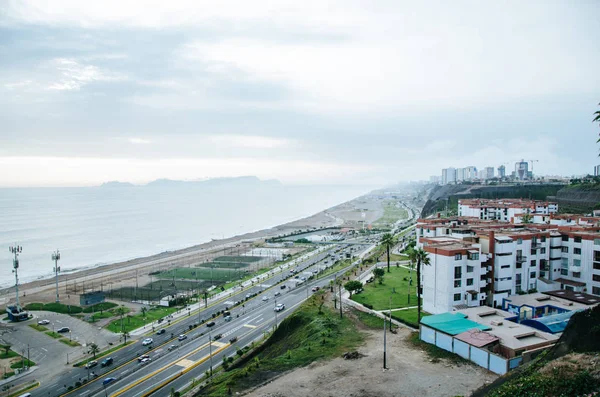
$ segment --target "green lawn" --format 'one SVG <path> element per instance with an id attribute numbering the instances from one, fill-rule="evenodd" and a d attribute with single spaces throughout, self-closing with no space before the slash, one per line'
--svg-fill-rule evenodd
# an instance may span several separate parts
<path id="1" fill-rule="evenodd" d="M 245 272 L 241 270 L 226 270 L 218 269 L 196 268 L 177 268 L 168 271 L 162 272 L 156 275 L 156 277 L 164 279 L 185 279 L 212 280 L 215 282 L 221 282 L 239 278 Z"/>
<path id="2" fill-rule="evenodd" d="M 0 359 L 5 359 L 19 356 L 17 353 L 11 350 L 8 350 L 8 354 L 3 346 L 2 349 L 0 353 Z"/>
<path id="3" fill-rule="evenodd" d="M 245 268 L 250 266 L 250 263 L 236 262 L 210 262 L 206 263 L 203 263 L 196 266 L 203 268 L 226 269 L 238 269 Z"/>
<path id="4" fill-rule="evenodd" d="M 28 326 L 40 332 L 44 332 L 48 331 L 48 328 L 45 327 L 37 324 L 29 324 Z"/>
<path id="5" fill-rule="evenodd" d="M 103 302 L 87 307 L 86 306 L 83 310 L 84 313 L 92 313 L 104 311 L 111 309 L 118 306 L 116 303 L 110 302 Z"/>
<path id="6" fill-rule="evenodd" d="M 35 362 L 25 359 L 24 360 L 16 362 L 10 365 L 11 370 L 12 369 L 23 368 L 23 364 L 26 367 L 31 367 L 35 366 Z"/>
<path id="7" fill-rule="evenodd" d="M 406 209 L 397 207 L 395 201 L 387 201 L 383 203 L 384 212 L 383 216 L 378 219 L 374 222 L 373 226 L 377 227 L 386 226 L 391 226 L 399 220 L 408 218 L 408 213 Z"/>
<path id="8" fill-rule="evenodd" d="M 176 307 L 170 307 L 168 308 L 159 307 L 155 308 L 152 308 L 146 312 L 144 318 L 141 313 L 136 315 L 123 317 L 123 328 L 128 332 L 141 327 L 175 312 L 180 308 Z M 117 333 L 121 333 L 121 318 L 112 321 L 107 327 L 108 330 Z M 167 323 L 165 319 L 165 326 Z"/>
<path id="9" fill-rule="evenodd" d="M 408 310 L 394 311 L 392 313 L 392 318 L 415 328 L 418 328 L 417 319 L 417 308 L 406 309 Z M 421 312 L 421 318 L 431 315 L 423 310 Z"/>
<path id="10" fill-rule="evenodd" d="M 72 347 L 82 346 L 76 341 L 63 338 L 58 340 L 61 342 Z"/>
<path id="11" fill-rule="evenodd" d="M 368 328 L 373 329 L 383 329 L 383 319 L 374 315 L 370 313 L 366 313 L 358 310 L 353 310 L 353 312 L 356 316 L 359 321 Z"/>
<path id="12" fill-rule="evenodd" d="M 416 294 L 416 272 L 412 272 L 413 285 L 409 287 L 409 270 L 401 267 L 391 266 L 388 274 L 386 270 L 382 286 L 376 280 L 371 283 L 366 284 L 362 293 L 352 295 L 352 300 L 359 303 L 370 305 L 375 310 L 385 310 L 390 308 L 390 296 L 391 298 L 391 309 L 413 306 L 417 305 Z M 410 303 L 408 296 L 410 290 Z"/>
<path id="13" fill-rule="evenodd" d="M 45 304 L 41 303 L 31 303 L 26 305 L 25 309 L 29 311 L 34 311 L 43 310 L 48 311 L 65 314 L 72 314 L 81 313 L 83 309 L 81 307 L 72 305 L 67 305 L 59 303 L 53 303 L 49 303 Z"/>
<path id="14" fill-rule="evenodd" d="M 51 331 L 47 331 L 46 334 L 47 335 L 53 338 L 58 339 L 62 338 L 63 335 L 59 333 Z"/>

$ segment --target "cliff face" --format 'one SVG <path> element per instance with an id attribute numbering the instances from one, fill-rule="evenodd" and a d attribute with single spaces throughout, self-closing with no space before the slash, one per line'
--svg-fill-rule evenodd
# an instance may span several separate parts
<path id="1" fill-rule="evenodd" d="M 562 189 L 557 192 L 556 199 L 559 205 L 560 212 L 567 213 L 589 213 L 596 209 L 600 209 L 600 186 L 592 185 L 577 185 L 575 186 L 569 186 Z"/>
<path id="2" fill-rule="evenodd" d="M 565 186 L 561 184 L 547 184 L 531 185 L 501 185 L 497 186 L 481 185 L 451 185 L 437 186 L 432 190 L 428 200 L 423 209 L 422 216 L 427 216 L 437 211 L 442 211 L 446 205 L 446 199 L 448 199 L 448 209 L 455 209 L 459 199 L 468 198 L 485 198 L 489 199 L 504 198 L 528 198 L 536 200 L 545 200 L 550 196 L 556 196 L 558 191 Z"/>

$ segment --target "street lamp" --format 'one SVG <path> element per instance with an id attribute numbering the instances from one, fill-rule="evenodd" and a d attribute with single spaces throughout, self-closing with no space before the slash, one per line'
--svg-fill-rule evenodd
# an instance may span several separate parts
<path id="1" fill-rule="evenodd" d="M 209 351 L 210 369 L 210 376 L 211 378 L 213 373 L 212 356 L 212 343 L 211 330 L 209 330 Z"/>
<path id="2" fill-rule="evenodd" d="M 58 249 L 52 254 L 52 259 L 55 263 L 54 271 L 55 273 L 56 293 L 56 303 L 59 303 L 59 299 L 58 280 L 58 274 L 60 271 L 60 267 L 58 267 L 58 260 L 60 260 L 60 253 Z"/>
<path id="3" fill-rule="evenodd" d="M 17 310 L 20 306 L 19 302 L 18 283 L 18 272 L 19 263 L 18 256 L 22 251 L 22 246 L 14 245 L 16 246 L 10 246 L 8 251 L 14 254 L 13 265 L 13 271 L 11 272 L 15 273 L 15 282 L 16 300 L 16 304 Z"/>

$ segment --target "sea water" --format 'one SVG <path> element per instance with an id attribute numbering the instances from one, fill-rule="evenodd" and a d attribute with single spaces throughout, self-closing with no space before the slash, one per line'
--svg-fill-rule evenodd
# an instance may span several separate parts
<path id="1" fill-rule="evenodd" d="M 190 184 L 174 187 L 128 186 L 124 187 L 28 188 L 0 189 L 0 287 L 14 285 L 12 257 L 8 247 L 17 244 L 23 247 L 18 272 L 21 283 L 52 275 L 54 264 L 51 258 L 53 252 L 59 249 L 61 256 L 59 263 L 61 272 L 112 263 L 179 249 L 210 241 L 272 227 L 308 216 L 358 196 L 365 190 L 351 187 L 295 186 L 257 183 L 246 186 L 206 186 Z"/>

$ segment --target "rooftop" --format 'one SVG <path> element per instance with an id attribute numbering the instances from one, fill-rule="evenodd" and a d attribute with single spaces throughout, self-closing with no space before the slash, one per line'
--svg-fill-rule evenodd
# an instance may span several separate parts
<path id="1" fill-rule="evenodd" d="M 421 323 L 432 328 L 451 335 L 456 335 L 472 329 L 487 330 L 491 328 L 489 327 L 466 319 L 467 316 L 461 313 L 443 313 L 441 314 L 428 316 L 421 319 Z"/>
<path id="2" fill-rule="evenodd" d="M 535 293 L 520 295 L 511 295 L 506 301 L 516 306 L 528 306 L 534 308 L 546 306 L 552 306 L 569 311 L 587 308 L 587 305 L 569 300 L 565 298 L 565 294 L 558 294 L 558 292 L 563 292 L 563 290 L 553 291 L 552 292 L 557 294 L 551 294 L 550 292 L 542 293 Z"/>
<path id="3" fill-rule="evenodd" d="M 573 302 L 573 305 L 583 306 L 596 305 L 600 303 L 600 297 L 593 295 L 585 293 L 566 290 L 557 290 L 545 292 L 545 294 L 558 298 L 563 298 L 568 301 Z"/>

